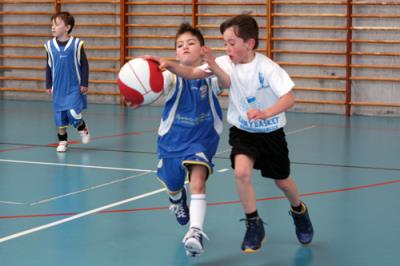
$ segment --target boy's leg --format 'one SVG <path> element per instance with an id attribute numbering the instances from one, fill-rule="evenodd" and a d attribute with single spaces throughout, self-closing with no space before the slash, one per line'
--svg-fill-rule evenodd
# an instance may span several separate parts
<path id="1" fill-rule="evenodd" d="M 246 253 L 252 253 L 258 251 L 261 247 L 262 243 L 265 239 L 265 231 L 264 227 L 263 222 L 259 216 L 257 211 L 256 204 L 256 196 L 254 188 L 252 182 L 252 171 L 254 163 L 253 159 L 246 155 L 242 154 L 237 154 L 234 159 L 235 161 L 235 171 L 237 190 L 246 215 L 246 219 L 244 219 L 246 223 L 246 231 L 241 247 L 242 251 Z"/>
<path id="2" fill-rule="evenodd" d="M 70 109 L 67 113 L 70 124 L 71 124 L 76 128 L 77 128 L 79 135 L 80 133 L 81 138 L 81 142 L 84 144 L 86 144 L 90 142 L 90 136 L 87 125 L 86 124 L 82 117 L 82 115 L 81 110 L 77 109 Z"/>
<path id="3" fill-rule="evenodd" d="M 239 154 L 235 156 L 235 168 L 234 170 L 236 178 L 236 183 L 237 191 L 239 195 L 242 205 L 244 209 L 245 213 L 252 213 L 256 211 L 256 196 L 254 188 L 252 182 L 252 172 L 254 162 L 251 158 L 243 154 Z"/>
<path id="4" fill-rule="evenodd" d="M 189 209 L 187 205 L 186 191 L 184 187 L 184 183 L 186 174 L 186 170 L 181 163 L 181 158 L 164 158 L 159 161 L 157 168 L 158 179 L 167 189 L 169 197 L 169 201 L 171 202 L 170 209 L 174 213 L 179 224 L 184 225 L 188 223 L 190 218 L 189 213 Z"/>
<path id="5" fill-rule="evenodd" d="M 81 142 L 84 144 L 85 144 L 89 143 L 91 138 L 90 135 L 88 128 L 83 118 L 80 124 L 77 128 L 79 135 L 80 133 L 81 138 Z"/>
<path id="6" fill-rule="evenodd" d="M 301 202 L 297 188 L 297 186 L 295 182 L 291 176 L 287 178 L 282 180 L 275 180 L 277 185 L 284 193 L 287 197 L 291 205 L 291 209 L 289 213 L 293 218 L 296 229 L 296 234 L 298 239 L 300 243 L 305 244 L 309 244 L 312 240 L 314 233 L 313 227 L 310 219 L 307 206 L 302 202 Z"/>
<path id="7" fill-rule="evenodd" d="M 275 180 L 275 182 L 278 187 L 285 195 L 288 199 L 292 207 L 295 207 L 300 206 L 301 200 L 300 202 L 300 197 L 298 191 L 297 186 L 295 182 L 291 176 L 290 176 L 285 179 L 283 179 Z"/>
<path id="8" fill-rule="evenodd" d="M 207 205 L 206 198 L 206 187 L 205 185 L 208 174 L 208 171 L 206 167 L 199 165 L 194 165 L 190 167 L 190 183 L 191 197 L 190 212 L 191 216 L 190 227 L 194 227 L 198 228 L 202 230 L 203 228 L 204 221 L 206 210 Z"/>
<path id="9" fill-rule="evenodd" d="M 68 147 L 68 137 L 67 132 L 65 127 L 58 129 L 58 140 L 59 142 L 56 151 L 59 152 L 66 152 Z"/>
<path id="10" fill-rule="evenodd" d="M 201 255 L 204 251 L 203 241 L 203 237 L 207 238 L 203 231 L 203 228 L 207 205 L 205 184 L 207 179 L 208 174 L 208 170 L 205 166 L 201 165 L 190 165 L 188 167 L 190 175 L 190 188 L 191 192 L 190 213 L 190 225 L 189 230 L 185 236 L 183 240 L 184 246 L 186 251 L 186 255 L 191 256 L 197 256 Z"/>
<path id="11" fill-rule="evenodd" d="M 61 111 L 59 112 L 55 112 L 55 121 L 56 125 L 58 128 L 58 145 L 56 149 L 57 152 L 66 152 L 68 147 L 68 141 L 67 128 L 69 123 L 68 122 L 68 118 L 65 111 Z"/>

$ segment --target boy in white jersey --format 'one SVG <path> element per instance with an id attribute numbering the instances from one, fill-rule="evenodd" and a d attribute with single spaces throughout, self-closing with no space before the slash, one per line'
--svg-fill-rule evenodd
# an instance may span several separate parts
<path id="1" fill-rule="evenodd" d="M 55 14 L 51 18 L 52 26 L 51 28 L 54 38 L 48 41 L 44 44 L 47 53 L 46 76 L 46 92 L 52 96 L 53 103 L 53 107 L 55 114 L 55 122 L 58 129 L 58 137 L 59 143 L 57 147 L 57 152 L 66 152 L 68 145 L 67 127 L 71 124 L 77 129 L 81 137 L 81 141 L 85 144 L 90 141 L 90 135 L 87 127 L 82 117 L 82 112 L 87 106 L 87 100 L 86 96 L 88 89 L 89 70 L 88 61 L 83 46 L 83 41 L 70 35 L 75 24 L 74 17 L 68 12 L 60 12 Z"/>
<path id="2" fill-rule="evenodd" d="M 307 207 L 300 199 L 296 184 L 290 175 L 290 163 L 287 144 L 283 128 L 286 124 L 285 111 L 292 107 L 294 103 L 294 97 L 291 91 L 294 84 L 286 72 L 278 65 L 265 56 L 255 51 L 258 45 L 258 25 L 254 18 L 248 15 L 240 15 L 229 19 L 220 25 L 220 30 L 224 40 L 227 55 L 215 59 L 210 50 L 206 51 L 206 58 L 210 70 L 216 73 L 220 73 L 221 79 L 229 83 L 229 95 L 228 122 L 233 125 L 230 130 L 229 142 L 232 147 L 231 156 L 231 164 L 235 172 L 237 189 L 246 217 L 246 232 L 241 246 L 242 252 L 251 253 L 260 249 L 265 236 L 265 232 L 263 222 L 257 213 L 255 192 L 252 182 L 252 175 L 253 169 L 260 169 L 262 176 L 273 179 L 278 188 L 287 196 L 291 206 L 289 213 L 292 217 L 295 224 L 297 237 L 300 243 L 307 244 L 312 241 L 314 231 L 309 216 Z M 210 74 L 197 69 L 182 67 L 170 61 L 162 61 L 161 66 L 187 78 L 200 78 Z M 228 75 L 228 80 L 220 72 L 221 67 Z"/>
<path id="3" fill-rule="evenodd" d="M 193 80 L 186 80 L 168 71 L 164 71 L 164 89 L 168 93 L 158 133 L 158 155 L 160 159 L 157 171 L 159 179 L 167 189 L 171 205 L 170 209 L 174 212 L 179 224 L 185 225 L 190 221 L 189 229 L 183 239 L 184 247 L 188 256 L 198 256 L 204 251 L 202 238 L 206 236 L 203 231 L 203 227 L 207 204 L 206 199 L 206 180 L 212 172 L 213 166 L 212 159 L 216 152 L 219 140 L 219 136 L 222 131 L 222 111 L 216 95 L 220 92 L 219 83 L 216 77 Z M 180 64 L 197 68 L 203 64 L 204 39 L 200 31 L 187 24 L 182 24 L 177 32 L 175 41 L 176 57 Z M 190 181 L 189 185 L 191 194 L 190 201 L 190 210 L 187 205 L 186 192 L 184 185 L 186 177 Z M 148 56 L 148 58 L 159 59 Z"/>

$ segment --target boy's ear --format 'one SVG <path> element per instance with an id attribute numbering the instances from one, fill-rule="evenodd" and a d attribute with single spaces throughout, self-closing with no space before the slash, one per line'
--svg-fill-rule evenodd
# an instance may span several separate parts
<path id="1" fill-rule="evenodd" d="M 246 45 L 248 50 L 253 50 L 255 46 L 255 39 L 251 38 L 246 41 Z"/>

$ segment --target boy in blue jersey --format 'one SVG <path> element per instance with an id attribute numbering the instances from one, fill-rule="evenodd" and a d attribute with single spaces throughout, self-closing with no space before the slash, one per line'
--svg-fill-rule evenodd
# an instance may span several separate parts
<path id="1" fill-rule="evenodd" d="M 223 84 L 219 82 L 218 75 L 209 78 L 193 80 L 186 80 L 165 70 L 164 74 L 164 88 L 167 93 L 166 100 L 158 133 L 158 154 L 160 159 L 157 171 L 159 179 L 167 189 L 171 204 L 170 208 L 174 213 L 179 224 L 185 225 L 190 221 L 189 230 L 183 239 L 184 247 L 188 256 L 197 256 L 203 253 L 203 237 L 207 238 L 203 231 L 203 226 L 207 205 L 205 184 L 208 177 L 212 172 L 213 168 L 212 159 L 216 152 L 219 141 L 219 136 L 222 131 L 222 112 L 217 97 Z M 177 32 L 175 41 L 176 57 L 180 64 L 192 67 L 202 67 L 203 61 L 204 39 L 200 31 L 187 24 L 182 24 Z M 191 195 L 190 210 L 187 205 L 187 198 L 184 183 L 188 177 Z"/>
<path id="2" fill-rule="evenodd" d="M 70 35 L 74 26 L 74 18 L 69 12 L 59 12 L 51 17 L 53 39 L 48 41 L 44 45 L 47 53 L 46 76 L 46 92 L 52 96 L 55 115 L 55 122 L 58 129 L 58 137 L 59 143 L 57 147 L 57 152 L 66 152 L 68 145 L 67 127 L 71 124 L 77 129 L 81 137 L 81 141 L 85 144 L 90 141 L 90 135 L 86 124 L 82 117 L 82 110 L 86 109 L 87 105 L 87 97 L 89 72 L 88 61 L 83 46 L 83 41 Z"/>

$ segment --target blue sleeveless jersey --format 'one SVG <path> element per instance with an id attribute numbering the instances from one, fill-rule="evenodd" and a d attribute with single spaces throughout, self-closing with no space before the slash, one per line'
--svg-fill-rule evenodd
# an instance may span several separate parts
<path id="1" fill-rule="evenodd" d="M 45 47 L 48 54 L 48 64 L 52 72 L 52 80 L 53 106 L 55 111 L 63 111 L 72 109 L 77 110 L 81 110 L 86 109 L 87 103 L 87 96 L 80 93 L 81 74 L 80 53 L 83 43 L 80 39 L 71 37 L 65 47 L 59 46 L 55 38 L 46 42 Z"/>
<path id="2" fill-rule="evenodd" d="M 215 93 L 216 89 L 214 89 L 210 78 L 198 80 L 187 80 L 177 77 L 176 84 L 166 101 L 158 133 L 158 153 L 160 158 L 177 157 L 203 152 L 210 160 L 215 154 L 218 146 L 219 136 L 222 131 L 222 111 Z"/>

